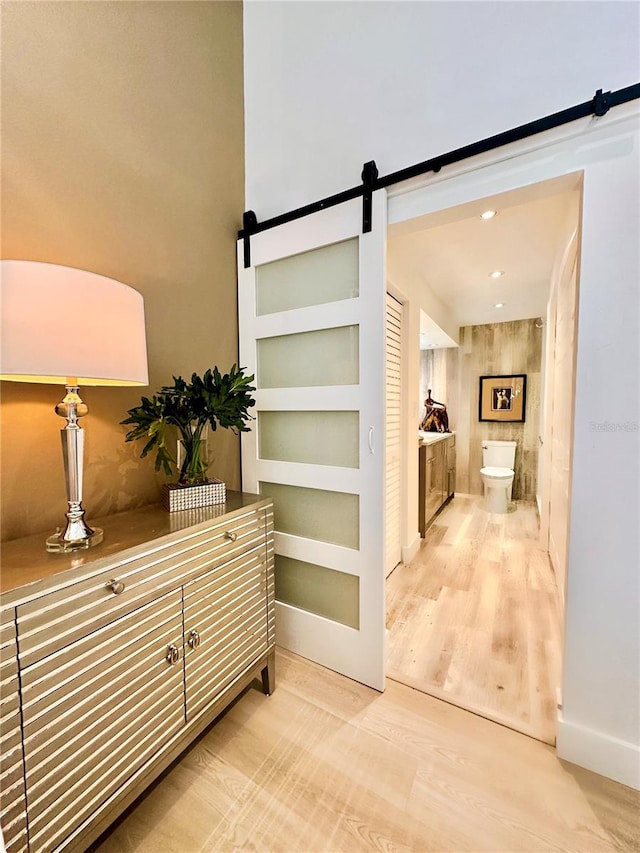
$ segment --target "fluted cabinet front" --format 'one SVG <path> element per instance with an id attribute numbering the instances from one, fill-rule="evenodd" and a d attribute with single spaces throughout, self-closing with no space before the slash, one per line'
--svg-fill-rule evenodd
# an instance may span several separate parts
<path id="1" fill-rule="evenodd" d="M 181 593 L 178 589 L 26 668 L 22 673 L 23 693 L 24 746 L 30 845 L 33 851 L 49 853 L 118 789 L 120 785 L 184 725 L 183 676 L 180 656 L 182 625 Z M 178 650 L 171 659 L 171 645 Z"/>
<path id="2" fill-rule="evenodd" d="M 4 590 L 0 621 L 0 744 L 2 748 L 0 822 L 9 853 L 53 853 L 84 850 L 248 684 L 261 675 L 265 693 L 274 688 L 273 508 L 270 500 L 231 492 L 225 505 L 183 514 L 148 508 L 105 520 L 114 544 L 74 558 L 41 557 L 41 542 L 8 543 L 3 549 L 3 571 L 28 580 Z M 33 580 L 38 562 L 51 575 Z"/>
<path id="3" fill-rule="evenodd" d="M 184 627 L 186 713 L 188 722 L 245 669 L 248 661 L 256 660 L 268 650 L 267 583 L 265 557 L 265 518 L 262 514 L 246 519 L 245 524 L 229 532 L 235 542 L 242 543 L 241 554 L 184 586 Z"/>
<path id="4" fill-rule="evenodd" d="M 15 611 L 11 609 L 0 614 L 0 819 L 7 853 L 21 853 L 27 849 L 26 808 L 19 686 L 15 617 Z"/>

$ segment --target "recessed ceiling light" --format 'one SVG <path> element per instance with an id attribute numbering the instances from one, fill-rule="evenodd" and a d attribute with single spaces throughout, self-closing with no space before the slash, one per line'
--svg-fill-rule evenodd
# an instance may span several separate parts
<path id="1" fill-rule="evenodd" d="M 430 347 L 434 348 L 435 346 L 436 348 L 436 344 L 434 343 L 430 343 L 429 346 Z"/>
<path id="2" fill-rule="evenodd" d="M 497 308 L 502 308 L 504 305 L 504 303 L 500 302 L 498 303 L 496 303 L 495 306 Z"/>
<path id="3" fill-rule="evenodd" d="M 505 274 L 504 271 L 500 270 L 495 270 L 489 274 L 492 279 L 497 279 L 501 277 Z"/>
<path id="4" fill-rule="evenodd" d="M 489 209 L 480 214 L 480 218 L 483 220 L 489 220 L 496 216 L 497 212 L 497 211 Z"/>

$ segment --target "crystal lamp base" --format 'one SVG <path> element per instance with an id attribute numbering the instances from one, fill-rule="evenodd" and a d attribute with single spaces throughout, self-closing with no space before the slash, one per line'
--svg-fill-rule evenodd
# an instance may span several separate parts
<path id="1" fill-rule="evenodd" d="M 90 535 L 78 539 L 70 540 L 65 540 L 63 531 L 59 529 L 53 534 L 46 539 L 46 550 L 50 552 L 71 552 L 85 550 L 103 542 L 103 530 L 99 528 L 93 528 Z"/>

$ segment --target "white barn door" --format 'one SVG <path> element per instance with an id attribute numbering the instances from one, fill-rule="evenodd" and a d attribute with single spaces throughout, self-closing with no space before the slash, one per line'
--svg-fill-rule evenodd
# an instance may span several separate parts
<path id="1" fill-rule="evenodd" d="M 386 191 L 373 193 L 372 232 L 363 235 L 361 198 L 251 236 L 251 267 L 244 269 L 242 241 L 238 245 L 240 364 L 256 377 L 256 419 L 250 432 L 242 435 L 243 489 L 274 497 L 275 514 L 276 640 L 279 645 L 377 689 L 384 689 L 385 415 L 385 299 Z"/>

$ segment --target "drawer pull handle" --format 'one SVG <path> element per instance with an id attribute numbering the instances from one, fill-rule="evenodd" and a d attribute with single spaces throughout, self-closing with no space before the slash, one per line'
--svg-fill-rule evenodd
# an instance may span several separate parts
<path id="1" fill-rule="evenodd" d="M 166 658 L 167 662 L 171 665 L 177 664 L 180 658 L 180 652 L 176 645 L 172 643 L 168 646 Z"/>
<path id="2" fill-rule="evenodd" d="M 111 591 L 115 595 L 120 595 L 125 589 L 125 585 L 123 582 L 112 579 L 106 584 L 106 588 Z"/>
<path id="3" fill-rule="evenodd" d="M 190 633 L 188 641 L 188 645 L 194 650 L 198 648 L 200 644 L 201 640 L 200 636 L 197 630 L 193 629 Z"/>
<path id="4" fill-rule="evenodd" d="M 238 537 L 238 534 L 234 532 L 230 531 L 226 531 L 224 534 L 224 537 L 232 542 L 236 541 Z"/>

